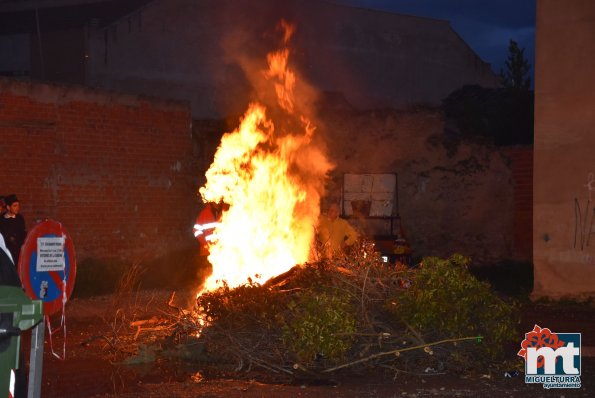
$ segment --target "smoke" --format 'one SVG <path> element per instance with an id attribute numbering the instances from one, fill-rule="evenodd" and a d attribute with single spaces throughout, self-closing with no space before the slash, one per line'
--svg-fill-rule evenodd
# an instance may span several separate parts
<path id="1" fill-rule="evenodd" d="M 243 77 L 251 88 L 242 100 L 245 110 L 250 102 L 257 102 L 266 106 L 268 118 L 275 122 L 275 135 L 279 138 L 290 135 L 295 138 L 297 133 L 306 137 L 300 144 L 299 148 L 292 148 L 290 170 L 292 177 L 298 180 L 301 186 L 311 187 L 313 191 L 307 193 L 319 198 L 323 195 L 326 176 L 333 167 L 327 156 L 326 142 L 321 133 L 322 121 L 317 118 L 316 106 L 320 96 L 319 90 L 310 84 L 300 72 L 294 60 L 296 53 L 302 50 L 293 45 L 292 41 L 300 32 L 300 24 L 307 23 L 301 15 L 302 1 L 263 1 L 235 0 L 219 2 L 221 13 L 218 21 L 223 27 L 221 41 L 225 62 L 240 68 Z M 292 109 L 284 109 L 284 104 L 279 101 L 279 86 L 284 87 L 286 83 L 283 79 L 282 71 L 277 75 L 270 72 L 270 52 L 276 49 L 287 52 L 288 60 L 287 68 L 293 76 L 292 92 L 286 93 L 285 98 L 292 102 Z"/>

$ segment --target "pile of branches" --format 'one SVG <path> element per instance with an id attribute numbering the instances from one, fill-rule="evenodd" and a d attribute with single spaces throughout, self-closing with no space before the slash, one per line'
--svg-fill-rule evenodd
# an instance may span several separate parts
<path id="1" fill-rule="evenodd" d="M 389 266 L 382 261 L 371 242 L 365 242 L 349 254 L 341 257 L 298 266 L 262 285 L 249 281 L 244 285 L 234 289 L 224 286 L 215 291 L 199 296 L 193 318 L 205 352 L 211 360 L 234 365 L 235 371 L 263 368 L 275 373 L 297 376 L 330 374 L 344 368 L 384 368 L 411 373 L 440 373 L 450 369 L 460 370 L 481 362 L 483 368 L 488 360 L 496 361 L 501 358 L 503 344 L 518 337 L 516 327 L 518 320 L 516 308 L 497 297 L 487 284 L 478 281 L 466 270 L 470 260 L 458 254 L 448 259 L 427 258 L 415 268 Z"/>

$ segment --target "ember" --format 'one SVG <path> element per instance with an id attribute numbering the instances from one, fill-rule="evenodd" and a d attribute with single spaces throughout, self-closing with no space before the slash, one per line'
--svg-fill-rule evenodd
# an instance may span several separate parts
<path id="1" fill-rule="evenodd" d="M 210 251 L 209 260 L 213 265 L 213 273 L 204 284 L 202 292 L 215 289 L 224 283 L 233 288 L 249 280 L 262 282 L 308 260 L 314 238 L 316 223 L 320 212 L 319 205 L 326 175 L 332 167 L 323 150 L 313 144 L 314 125 L 306 115 L 306 110 L 298 108 L 294 97 L 296 77 L 288 65 L 289 50 L 288 43 L 294 31 L 294 26 L 282 21 L 279 25 L 283 32 L 283 47 L 267 56 L 268 70 L 262 74 L 274 87 L 280 112 L 276 113 L 287 120 L 272 120 L 263 104 L 259 103 L 250 104 L 237 129 L 224 135 L 215 155 L 214 160 L 206 174 L 207 182 L 199 191 L 204 201 L 223 201 L 230 205 L 216 230 L 217 241 L 213 242 Z M 280 125 L 294 126 L 291 132 Z"/>

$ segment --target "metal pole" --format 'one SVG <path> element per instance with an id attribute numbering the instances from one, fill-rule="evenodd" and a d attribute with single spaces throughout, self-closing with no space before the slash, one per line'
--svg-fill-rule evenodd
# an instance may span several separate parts
<path id="1" fill-rule="evenodd" d="M 41 398 L 41 386 L 43 362 L 44 341 L 45 319 L 43 318 L 32 330 L 29 368 L 28 389 L 28 398 Z"/>

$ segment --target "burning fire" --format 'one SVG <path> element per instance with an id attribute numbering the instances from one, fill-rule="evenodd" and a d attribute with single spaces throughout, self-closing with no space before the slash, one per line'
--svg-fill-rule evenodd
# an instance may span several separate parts
<path id="1" fill-rule="evenodd" d="M 295 27 L 283 21 L 280 26 L 283 30 L 283 47 L 267 56 L 268 69 L 262 74 L 274 87 L 283 120 L 272 120 L 268 115 L 265 106 L 259 103 L 250 104 L 237 129 L 224 135 L 215 155 L 214 160 L 206 174 L 207 182 L 199 191 L 204 201 L 217 202 L 221 200 L 230 205 L 215 232 L 218 239 L 210 246 L 209 260 L 213 266 L 213 273 L 204 284 L 202 292 L 216 289 L 224 281 L 232 288 L 247 282 L 248 278 L 261 283 L 288 270 L 295 265 L 306 262 L 310 255 L 320 209 L 319 204 L 326 176 L 332 166 L 321 149 L 316 147 L 312 141 L 315 130 L 313 123 L 299 110 L 294 97 L 297 76 L 288 67 L 289 50 L 287 46 Z M 294 125 L 291 131 L 281 125 Z"/>

